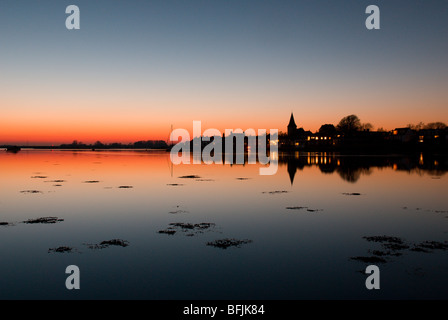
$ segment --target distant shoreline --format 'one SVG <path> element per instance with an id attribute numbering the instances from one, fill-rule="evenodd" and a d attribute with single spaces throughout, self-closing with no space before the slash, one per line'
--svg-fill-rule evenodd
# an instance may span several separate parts
<path id="1" fill-rule="evenodd" d="M 330 149 L 317 149 L 313 148 L 293 149 L 286 149 L 280 148 L 278 151 L 279 155 L 286 157 L 293 156 L 298 153 L 300 154 L 309 153 L 317 155 L 324 155 L 324 154 L 340 156 L 403 156 L 421 154 L 430 154 L 444 156 L 448 156 L 448 150 L 438 149 L 415 149 L 411 148 L 407 149 L 406 148 L 390 149 Z M 29 146 L 25 147 L 20 147 L 21 149 L 17 153 L 21 151 L 38 151 L 42 150 L 53 151 L 82 152 L 101 152 L 105 151 L 118 152 L 128 151 L 149 152 L 160 152 L 167 153 L 170 148 L 88 148 L 67 148 L 43 146 L 34 146 L 32 147 Z M 0 151 L 11 153 L 4 146 L 0 146 Z M 244 152 L 245 155 L 248 155 L 248 152 Z M 223 154 L 227 154 L 225 151 Z"/>

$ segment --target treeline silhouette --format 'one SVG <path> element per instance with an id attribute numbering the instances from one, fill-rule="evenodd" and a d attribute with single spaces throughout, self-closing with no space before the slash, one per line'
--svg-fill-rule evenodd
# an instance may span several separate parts
<path id="1" fill-rule="evenodd" d="M 279 149 L 284 150 L 323 151 L 356 152 L 371 153 L 391 153 L 400 152 L 427 151 L 448 152 L 448 128 L 444 122 L 434 122 L 426 124 L 421 122 L 415 125 L 409 124 L 405 127 L 399 128 L 389 131 L 379 128 L 373 132 L 373 125 L 369 123 L 362 123 L 358 116 L 352 114 L 342 118 L 336 126 L 332 124 L 325 124 L 321 126 L 319 130 L 314 133 L 310 131 L 306 131 L 302 128 L 295 128 L 295 123 L 289 125 L 287 133 L 283 132 L 279 132 Z"/>
<path id="2" fill-rule="evenodd" d="M 162 140 L 154 140 L 138 141 L 133 143 L 127 144 L 120 143 L 116 142 L 107 144 L 101 143 L 103 142 L 98 141 L 93 144 L 85 144 L 76 140 L 75 140 L 70 144 L 61 144 L 58 148 L 65 149 L 96 149 L 94 150 L 101 149 L 165 149 L 169 147 L 166 142 Z"/>
<path id="3" fill-rule="evenodd" d="M 409 124 L 405 127 L 399 128 L 389 131 L 379 128 L 374 132 L 372 123 L 364 123 L 354 114 L 342 118 L 337 125 L 323 123 L 317 132 L 305 131 L 303 127 L 297 128 L 291 113 L 291 119 L 286 132 L 279 131 L 277 142 L 268 134 L 264 137 L 256 137 L 256 139 L 265 138 L 267 143 L 266 149 L 269 150 L 270 144 L 274 142 L 280 151 L 322 151 L 361 154 L 381 154 L 421 152 L 448 153 L 448 128 L 444 122 Z M 143 140 L 127 144 L 117 142 L 106 144 L 99 141 L 92 144 L 86 144 L 76 140 L 71 143 L 58 146 L 33 146 L 33 148 L 48 149 L 160 149 L 169 150 L 173 145 L 161 140 Z M 226 149 L 224 141 L 222 141 L 222 152 L 238 152 L 235 141 L 245 134 L 232 132 L 234 146 Z M 209 141 L 202 141 L 202 137 L 193 139 L 189 142 L 191 150 L 196 141 L 203 150 L 208 144 L 215 143 L 216 137 L 211 137 Z M 249 152 L 248 136 L 242 138 L 245 152 Z M 22 147 L 5 145 L 1 147 L 17 151 Z M 258 144 L 256 148 L 252 148 L 251 152 L 257 152 Z"/>

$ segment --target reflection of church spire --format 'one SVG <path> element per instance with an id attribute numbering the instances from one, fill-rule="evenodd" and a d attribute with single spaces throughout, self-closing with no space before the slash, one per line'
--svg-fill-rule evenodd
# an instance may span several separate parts
<path id="1" fill-rule="evenodd" d="M 290 178 L 291 186 L 293 185 L 294 178 L 297 170 L 297 166 L 294 160 L 293 159 L 289 159 L 287 163 L 287 170 Z"/>

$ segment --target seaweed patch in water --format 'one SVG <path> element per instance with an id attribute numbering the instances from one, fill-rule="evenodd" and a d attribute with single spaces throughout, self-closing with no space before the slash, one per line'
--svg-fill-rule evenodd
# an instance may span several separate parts
<path id="1" fill-rule="evenodd" d="M 23 221 L 24 223 L 29 224 L 43 223 L 44 224 L 52 224 L 63 221 L 65 220 L 57 217 L 40 217 L 42 218 L 32 219 L 28 219 L 27 221 Z"/>
<path id="2" fill-rule="evenodd" d="M 216 224 L 212 223 L 204 223 L 206 222 L 196 224 L 176 222 L 177 223 L 170 223 L 168 228 L 167 229 L 158 231 L 158 233 L 165 234 L 173 235 L 174 234 L 178 231 L 185 232 L 183 233 L 188 232 L 187 236 L 192 236 L 205 231 L 210 231 L 210 229 L 214 228 Z"/>
<path id="3" fill-rule="evenodd" d="M 173 214 L 178 214 L 185 213 L 189 213 L 188 211 L 184 210 L 177 210 L 175 211 L 171 211 L 168 213 Z"/>
<path id="4" fill-rule="evenodd" d="M 286 209 L 291 210 L 301 210 L 306 209 L 306 211 L 310 212 L 314 212 L 323 211 L 323 209 L 312 209 L 308 207 L 296 206 L 294 207 L 286 207 Z"/>
<path id="5" fill-rule="evenodd" d="M 382 246 L 387 249 L 394 251 L 404 250 L 405 249 L 409 249 L 409 245 L 405 244 L 397 243 L 383 243 Z"/>
<path id="6" fill-rule="evenodd" d="M 176 230 L 170 229 L 167 229 L 163 230 L 159 230 L 158 233 L 163 234 L 174 235 L 176 232 Z"/>
<path id="7" fill-rule="evenodd" d="M 119 186 L 118 188 L 123 189 L 129 189 L 133 188 L 133 186 L 121 185 L 123 186 Z"/>
<path id="8" fill-rule="evenodd" d="M 211 242 L 207 242 L 206 246 L 211 246 L 223 249 L 227 249 L 227 248 L 232 246 L 240 248 L 242 244 L 247 244 L 252 242 L 252 240 L 246 239 L 240 240 L 232 238 L 224 238 L 226 239 L 221 239 L 215 240 Z"/>
<path id="9" fill-rule="evenodd" d="M 20 193 L 29 194 L 43 194 L 43 192 L 38 190 L 22 190 L 24 191 L 20 191 Z"/>
<path id="10" fill-rule="evenodd" d="M 200 223 L 196 224 L 186 223 L 170 223 L 169 225 L 173 227 L 177 227 L 183 229 L 206 230 L 215 226 L 215 224 L 213 223 Z"/>
<path id="11" fill-rule="evenodd" d="M 277 190 L 275 191 L 261 192 L 264 194 L 280 194 L 287 193 L 290 191 L 281 190 Z"/>
<path id="12" fill-rule="evenodd" d="M 425 241 L 423 242 L 415 245 L 414 249 L 417 249 L 412 251 L 417 251 L 418 249 L 418 248 L 422 249 L 437 250 L 448 250 L 448 243 L 447 241 L 443 242 L 433 241 Z"/>
<path id="13" fill-rule="evenodd" d="M 56 248 L 51 248 L 47 251 L 50 253 L 50 252 L 63 253 L 68 253 L 73 252 L 73 248 L 66 246 L 61 246 Z"/>
<path id="14" fill-rule="evenodd" d="M 418 246 L 414 246 L 414 247 L 409 250 L 412 251 L 417 252 L 428 253 L 432 253 L 432 251 L 428 250 Z"/>
<path id="15" fill-rule="evenodd" d="M 101 181 L 95 180 L 86 180 L 88 181 L 83 181 L 83 183 L 87 183 L 91 184 L 95 183 L 99 183 Z"/>
<path id="16" fill-rule="evenodd" d="M 426 241 L 416 244 L 412 244 L 407 243 L 401 238 L 382 235 L 383 236 L 368 236 L 362 237 L 370 242 L 376 242 L 380 243 L 385 250 L 384 251 L 378 250 L 368 251 L 374 255 L 374 257 L 352 257 L 351 259 L 365 262 L 369 262 L 373 263 L 378 262 L 387 262 L 387 260 L 381 257 L 396 256 L 402 256 L 401 250 L 408 250 L 413 252 L 428 253 L 432 253 L 432 250 L 448 250 L 448 241 L 443 242 L 433 241 Z M 383 259 L 380 261 L 374 261 L 374 258 Z"/>
<path id="17" fill-rule="evenodd" d="M 177 178 L 188 179 L 200 179 L 201 177 L 197 175 L 184 175 L 186 176 L 181 176 Z"/>
<path id="18" fill-rule="evenodd" d="M 376 256 L 385 256 L 383 257 L 392 256 L 401 256 L 402 254 L 398 252 L 386 251 L 376 250 L 372 250 L 371 253 Z"/>
<path id="19" fill-rule="evenodd" d="M 362 194 L 360 193 L 355 192 L 353 193 L 342 193 L 343 195 L 352 196 L 358 196 Z"/>
<path id="20" fill-rule="evenodd" d="M 113 239 L 111 240 L 103 241 L 98 244 L 84 244 L 86 245 L 91 249 L 102 249 L 107 248 L 110 246 L 118 246 L 125 247 L 129 246 L 129 242 L 127 240 L 117 239 Z"/>
<path id="21" fill-rule="evenodd" d="M 364 236 L 363 238 L 368 241 L 371 242 L 386 242 L 393 243 L 402 244 L 404 243 L 402 239 L 397 237 L 387 236 L 384 235 L 380 236 Z"/>
<path id="22" fill-rule="evenodd" d="M 105 246 L 118 246 L 125 247 L 129 245 L 129 242 L 125 240 L 119 239 L 111 239 L 113 240 L 102 241 L 100 244 L 100 245 Z"/>

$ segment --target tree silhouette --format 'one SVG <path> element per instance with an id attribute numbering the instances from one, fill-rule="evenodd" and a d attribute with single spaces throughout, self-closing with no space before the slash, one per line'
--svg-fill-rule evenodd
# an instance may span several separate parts
<path id="1" fill-rule="evenodd" d="M 431 122 L 433 123 L 429 123 L 424 126 L 424 129 L 445 129 L 447 127 L 445 123 L 441 122 Z"/>
<path id="2" fill-rule="evenodd" d="M 325 124 L 321 126 L 318 132 L 323 135 L 328 136 L 333 136 L 335 135 L 337 131 L 334 125 L 332 124 Z"/>
<path id="3" fill-rule="evenodd" d="M 371 131 L 374 128 L 372 124 L 370 123 L 363 123 L 361 126 L 361 130 L 367 131 Z"/>
<path id="4" fill-rule="evenodd" d="M 337 130 L 343 134 L 347 135 L 351 135 L 355 132 L 360 130 L 362 125 L 360 119 L 355 115 L 350 115 L 341 119 L 338 125 L 337 126 Z"/>
<path id="5" fill-rule="evenodd" d="M 424 128 L 425 124 L 422 122 L 417 123 L 419 124 L 408 124 L 408 126 L 406 126 L 413 130 L 420 130 Z"/>

